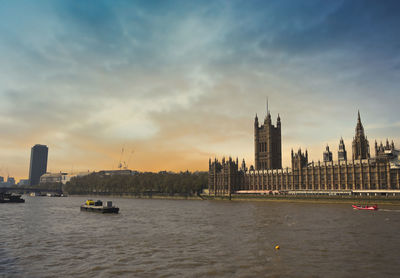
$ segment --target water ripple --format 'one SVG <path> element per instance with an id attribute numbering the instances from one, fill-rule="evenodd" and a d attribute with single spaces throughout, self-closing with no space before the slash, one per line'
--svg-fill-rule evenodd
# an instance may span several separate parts
<path id="1" fill-rule="evenodd" d="M 342 277 L 359 276 L 396 277 L 400 270 L 398 263 L 399 259 L 400 240 L 397 235 L 400 225 L 398 209 L 387 207 L 375 213 L 354 211 L 347 205 L 296 204 L 290 203 L 236 202 L 149 200 L 111 198 L 121 209 L 120 215 L 104 215 L 79 211 L 79 205 L 84 201 L 85 197 L 53 198 L 26 197 L 26 203 L 15 205 L 0 204 L 0 277 L 239 277 Z M 278 251 L 274 248 L 278 243 L 282 248 Z"/>

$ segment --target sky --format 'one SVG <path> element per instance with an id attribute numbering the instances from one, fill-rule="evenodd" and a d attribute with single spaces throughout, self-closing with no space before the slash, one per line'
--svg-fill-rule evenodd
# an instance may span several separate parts
<path id="1" fill-rule="evenodd" d="M 130 169 L 142 171 L 207 171 L 209 158 L 228 156 L 245 158 L 248 164 L 254 164 L 254 119 L 256 112 L 261 120 L 266 116 L 266 97 L 274 124 L 279 113 L 282 124 L 283 167 L 290 166 L 290 149 L 308 149 L 309 160 L 322 160 L 322 153 L 328 143 L 336 160 L 340 136 L 344 139 L 350 157 L 358 110 L 372 148 L 375 140 L 393 139 L 396 145 L 400 144 L 400 119 L 399 114 L 400 92 L 400 2 L 387 0 L 315 1 L 272 1 L 125 1 L 119 0 L 97 1 L 12 1 L 0 0 L 0 176 L 28 177 L 31 146 L 42 143 L 49 147 L 48 172 L 70 172 L 117 169 L 119 161 L 124 161 Z"/>

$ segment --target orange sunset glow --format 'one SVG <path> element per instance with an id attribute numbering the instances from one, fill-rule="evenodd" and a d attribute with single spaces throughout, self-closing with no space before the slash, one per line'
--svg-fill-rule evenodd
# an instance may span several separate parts
<path id="1" fill-rule="evenodd" d="M 398 54 L 391 46 L 399 39 L 385 32 L 369 32 L 372 23 L 361 21 L 348 25 L 335 24 L 351 20 L 338 3 L 328 3 L 317 8 L 318 20 L 308 21 L 309 7 L 296 3 L 289 17 L 284 5 L 268 5 L 260 10 L 249 3 L 217 2 L 202 6 L 197 3 L 162 8 L 144 3 L 130 5 L 124 2 L 77 5 L 61 2 L 44 2 L 40 5 L 12 3 L 4 6 L 0 12 L 4 28 L 0 28 L 2 40 L 1 48 L 0 87 L 1 104 L 0 115 L 0 176 L 14 176 L 17 180 L 28 177 L 31 146 L 38 144 L 49 146 L 48 172 L 73 172 L 117 169 L 120 160 L 126 163 L 128 168 L 139 171 L 207 171 L 209 158 L 228 156 L 245 158 L 249 165 L 254 163 L 253 119 L 257 113 L 262 122 L 266 114 L 266 100 L 268 96 L 273 123 L 280 114 L 282 125 L 283 167 L 290 166 L 290 149 L 308 149 L 310 160 L 320 160 L 326 144 L 336 153 L 341 135 L 348 146 L 351 142 L 359 109 L 371 142 L 385 140 L 387 135 L 399 145 L 400 123 L 397 115 L 399 98 L 399 79 Z M 376 20 L 375 30 L 388 30 L 387 22 Z M 316 30 L 330 30 L 329 36 Z"/>

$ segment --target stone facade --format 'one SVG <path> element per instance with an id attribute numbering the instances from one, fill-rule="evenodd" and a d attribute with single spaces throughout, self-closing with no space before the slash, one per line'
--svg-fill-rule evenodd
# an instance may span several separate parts
<path id="1" fill-rule="evenodd" d="M 329 149 L 329 147 L 327 144 L 325 152 L 323 154 L 323 161 L 325 162 L 329 162 L 333 161 L 333 158 L 332 153 Z"/>
<path id="2" fill-rule="evenodd" d="M 342 137 L 340 140 L 338 154 L 338 160 L 341 161 L 346 161 L 347 159 L 347 152 L 345 148 L 345 145 Z"/>
<path id="3" fill-rule="evenodd" d="M 281 122 L 278 114 L 276 127 L 272 124 L 271 120 L 271 116 L 267 108 L 267 115 L 265 118 L 263 125 L 259 126 L 258 118 L 256 114 L 254 125 L 254 136 L 255 158 L 255 170 L 261 170 L 278 169 L 282 168 L 282 162 L 281 139 Z"/>
<path id="4" fill-rule="evenodd" d="M 292 168 L 268 168 L 271 164 L 260 164 L 255 168 L 248 170 L 244 160 L 240 166 L 237 159 L 223 159 L 220 163 L 217 159 L 209 160 L 209 173 L 208 177 L 209 189 L 209 194 L 217 196 L 235 193 L 265 193 L 273 191 L 283 193 L 290 191 L 302 191 L 317 192 L 367 190 L 400 190 L 400 165 L 398 161 L 399 151 L 395 150 L 394 145 L 387 142 L 386 147 L 375 147 L 376 158 L 369 158 L 369 146 L 361 122 L 359 114 L 356 130 L 356 135 L 353 141 L 353 156 L 351 161 L 347 161 L 347 156 L 343 140 L 340 141 L 339 154 L 339 160 L 335 162 L 331 159 L 324 162 L 308 163 L 308 151 L 303 152 L 299 149 L 297 153 L 291 152 Z M 267 160 L 257 159 L 258 163 L 269 161 L 274 161 L 274 157 L 266 156 Z M 281 161 L 281 153 L 275 152 L 278 157 L 276 161 Z M 256 143 L 263 141 L 255 139 Z M 279 122 L 279 135 L 280 133 L 280 120 Z M 259 136 L 256 131 L 254 136 Z M 256 154 L 261 152 L 257 152 L 257 144 L 256 145 Z M 268 127 L 268 115 L 266 122 Z"/>
<path id="5" fill-rule="evenodd" d="M 370 158 L 370 154 L 369 143 L 366 136 L 365 135 L 363 126 L 361 122 L 360 114 L 358 111 L 358 117 L 356 129 L 355 136 L 353 139 L 352 147 L 353 153 L 352 151 L 353 156 L 353 160 L 366 159 Z"/>
<path id="6" fill-rule="evenodd" d="M 378 157 L 386 157 L 391 154 L 391 153 L 395 151 L 395 148 L 393 140 L 390 145 L 388 138 L 386 141 L 386 145 L 384 146 L 381 141 L 380 145 L 379 147 L 376 140 L 375 143 L 375 156 Z"/>

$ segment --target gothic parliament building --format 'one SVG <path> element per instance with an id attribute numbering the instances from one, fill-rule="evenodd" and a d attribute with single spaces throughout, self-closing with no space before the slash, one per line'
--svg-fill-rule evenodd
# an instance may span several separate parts
<path id="1" fill-rule="evenodd" d="M 254 138 L 255 164 L 248 169 L 244 159 L 239 167 L 239 161 L 231 158 L 219 160 L 209 160 L 209 171 L 208 175 L 209 195 L 222 196 L 234 194 L 305 194 L 328 195 L 400 195 L 400 164 L 398 159 L 400 151 L 395 149 L 394 143 L 387 140 L 385 144 L 375 142 L 375 155 L 371 157 L 369 143 L 364 131 L 359 112 L 352 147 L 352 157 L 348 159 L 345 145 L 342 138 L 340 140 L 337 161 L 333 161 L 331 152 L 328 145 L 323 155 L 323 162 L 309 162 L 307 149 L 304 153 L 300 149 L 296 152 L 291 151 L 291 168 L 282 168 L 281 120 L 279 114 L 275 126 L 272 122 L 268 108 L 264 123 L 260 125 L 257 114 L 254 123 Z"/>

